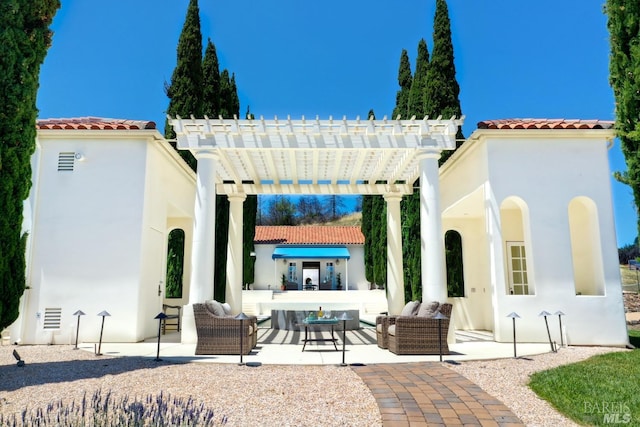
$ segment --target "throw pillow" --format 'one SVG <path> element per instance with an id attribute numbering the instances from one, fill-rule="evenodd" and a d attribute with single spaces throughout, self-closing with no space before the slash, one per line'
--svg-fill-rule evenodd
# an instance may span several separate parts
<path id="1" fill-rule="evenodd" d="M 213 315 L 223 317 L 225 314 L 224 310 L 221 304 L 215 300 L 209 300 L 205 302 L 205 304 L 207 308 Z"/>
<path id="2" fill-rule="evenodd" d="M 409 301 L 402 310 L 400 314 L 402 316 L 410 316 L 415 315 L 419 307 L 419 302 L 417 301 Z"/>
<path id="3" fill-rule="evenodd" d="M 423 302 L 420 306 L 420 308 L 417 315 L 420 317 L 425 317 L 430 318 L 434 316 L 438 310 L 439 306 L 439 302 L 435 301 L 431 302 Z"/>
<path id="4" fill-rule="evenodd" d="M 221 305 L 224 311 L 225 315 L 231 315 L 231 307 L 229 303 L 222 303 Z"/>

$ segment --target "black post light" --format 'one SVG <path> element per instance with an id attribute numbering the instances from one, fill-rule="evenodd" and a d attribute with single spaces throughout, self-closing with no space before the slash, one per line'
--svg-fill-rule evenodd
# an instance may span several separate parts
<path id="1" fill-rule="evenodd" d="M 506 316 L 512 318 L 513 324 L 513 338 L 514 354 L 514 358 L 517 358 L 516 347 L 516 321 L 515 323 L 516 318 L 520 318 L 520 317 L 517 313 L 513 312 Z"/>
<path id="2" fill-rule="evenodd" d="M 157 362 L 163 360 L 159 358 L 160 347 L 161 335 L 161 330 L 162 322 L 168 317 L 164 312 L 160 312 L 159 314 L 154 317 L 154 319 L 158 319 L 158 331 L 157 350 L 157 354 L 155 360 Z"/>
<path id="3" fill-rule="evenodd" d="M 448 317 L 440 312 L 437 312 L 435 316 L 433 318 L 438 320 L 438 324 L 439 346 L 439 359 L 441 363 L 442 361 L 442 324 L 442 320 L 444 320 L 448 319 Z"/>
<path id="4" fill-rule="evenodd" d="M 559 320 L 560 337 L 561 343 L 561 347 L 564 347 L 563 335 L 562 328 L 562 323 L 561 316 L 565 315 L 566 314 L 559 310 L 555 312 L 554 315 L 557 315 Z"/>
<path id="5" fill-rule="evenodd" d="M 556 352 L 556 350 L 551 338 L 550 333 L 547 317 L 551 315 L 552 314 L 548 312 L 543 310 L 539 315 L 544 317 L 546 328 L 551 349 L 552 352 Z"/>
<path id="6" fill-rule="evenodd" d="M 234 317 L 239 320 L 240 320 L 240 360 L 239 365 L 244 365 L 243 360 L 243 344 L 244 338 L 243 340 L 244 330 L 244 320 L 249 319 L 249 318 L 245 313 L 241 312 L 241 313 Z"/>
<path id="7" fill-rule="evenodd" d="M 111 315 L 105 310 L 97 314 L 102 317 L 101 329 L 98 347 L 96 354 L 96 356 L 98 356 L 102 355 L 101 350 L 101 344 L 103 335 L 103 331 L 105 318 L 106 317 Z"/>
<path id="8" fill-rule="evenodd" d="M 78 339 L 79 333 L 80 317 L 86 314 L 83 312 L 84 311 L 78 310 L 72 315 L 77 316 L 77 328 L 76 333 L 74 350 L 77 350 L 78 348 Z"/>
<path id="9" fill-rule="evenodd" d="M 339 317 L 339 320 L 341 320 L 343 324 L 343 337 L 342 342 L 343 340 L 342 357 L 342 362 L 339 366 L 348 366 L 345 362 L 345 356 L 346 334 L 346 322 L 353 319 L 348 316 L 348 315 L 346 311 Z"/>

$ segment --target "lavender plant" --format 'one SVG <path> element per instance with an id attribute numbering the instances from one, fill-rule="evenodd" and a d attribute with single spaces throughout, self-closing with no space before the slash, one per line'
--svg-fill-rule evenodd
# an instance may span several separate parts
<path id="1" fill-rule="evenodd" d="M 48 404 L 45 408 L 25 408 L 20 415 L 6 415 L 0 414 L 0 425 L 10 427 L 75 427 L 142 426 L 146 427 L 177 426 L 198 426 L 207 427 L 222 426 L 227 423 L 227 416 L 216 417 L 213 410 L 205 406 L 203 402 L 198 403 L 191 397 L 187 398 L 173 397 L 169 394 L 148 395 L 145 399 L 140 400 L 136 397 L 132 400 L 127 396 L 115 399 L 111 391 L 104 393 L 100 390 L 96 390 L 89 400 L 85 394 L 79 404 L 74 401 L 67 403 L 60 401 Z"/>

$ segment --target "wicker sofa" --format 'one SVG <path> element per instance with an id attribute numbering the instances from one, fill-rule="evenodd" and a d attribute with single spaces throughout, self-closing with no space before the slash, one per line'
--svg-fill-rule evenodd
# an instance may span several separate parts
<path id="1" fill-rule="evenodd" d="M 193 306 L 197 335 L 197 343 L 195 351 L 195 355 L 220 354 L 240 354 L 241 342 L 240 321 L 231 315 L 212 312 L 206 304 L 196 303 Z M 244 320 L 242 335 L 242 354 L 247 354 L 257 345 L 257 320 L 254 316 L 248 320 Z"/>
<path id="2" fill-rule="evenodd" d="M 376 331 L 378 347 L 387 348 L 395 354 L 438 354 L 440 350 L 440 329 L 442 333 L 442 354 L 448 354 L 449 350 L 447 342 L 447 337 L 452 309 L 452 305 L 448 303 L 439 304 L 435 303 L 423 303 L 411 314 L 407 315 L 405 310 L 404 315 L 396 316 L 378 316 L 376 320 Z M 441 320 L 433 319 L 433 315 L 439 312 L 448 318 Z"/>

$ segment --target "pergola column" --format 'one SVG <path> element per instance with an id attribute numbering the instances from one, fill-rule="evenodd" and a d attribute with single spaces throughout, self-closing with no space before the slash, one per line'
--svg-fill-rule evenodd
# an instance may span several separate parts
<path id="1" fill-rule="evenodd" d="M 226 299 L 226 302 L 230 304 L 231 308 L 233 314 L 239 314 L 242 310 L 242 290 L 243 268 L 243 204 L 246 198 L 246 194 L 242 193 L 228 194 L 229 204 L 229 223 L 227 253 Z"/>
<path id="2" fill-rule="evenodd" d="M 444 302 L 447 297 L 444 242 L 442 234 L 442 227 L 439 184 L 439 168 L 438 161 L 441 153 L 439 149 L 433 148 L 424 152 L 420 159 L 420 225 L 422 290 L 422 301 L 437 301 Z"/>
<path id="3" fill-rule="evenodd" d="M 403 256 L 402 247 L 400 203 L 402 198 L 402 194 L 392 193 L 388 193 L 384 195 L 387 206 L 387 270 L 388 308 L 390 314 L 400 314 L 404 305 Z"/>
<path id="4" fill-rule="evenodd" d="M 181 343 L 195 343 L 197 339 L 194 316 L 192 307 L 193 303 L 201 303 L 209 299 L 213 299 L 214 279 L 215 233 L 215 218 L 216 196 L 215 181 L 217 162 L 217 155 L 212 151 L 196 151 L 194 154 L 197 160 L 196 194 L 195 199 L 193 234 L 191 258 L 191 277 L 189 289 L 189 305 L 183 308 Z"/>

